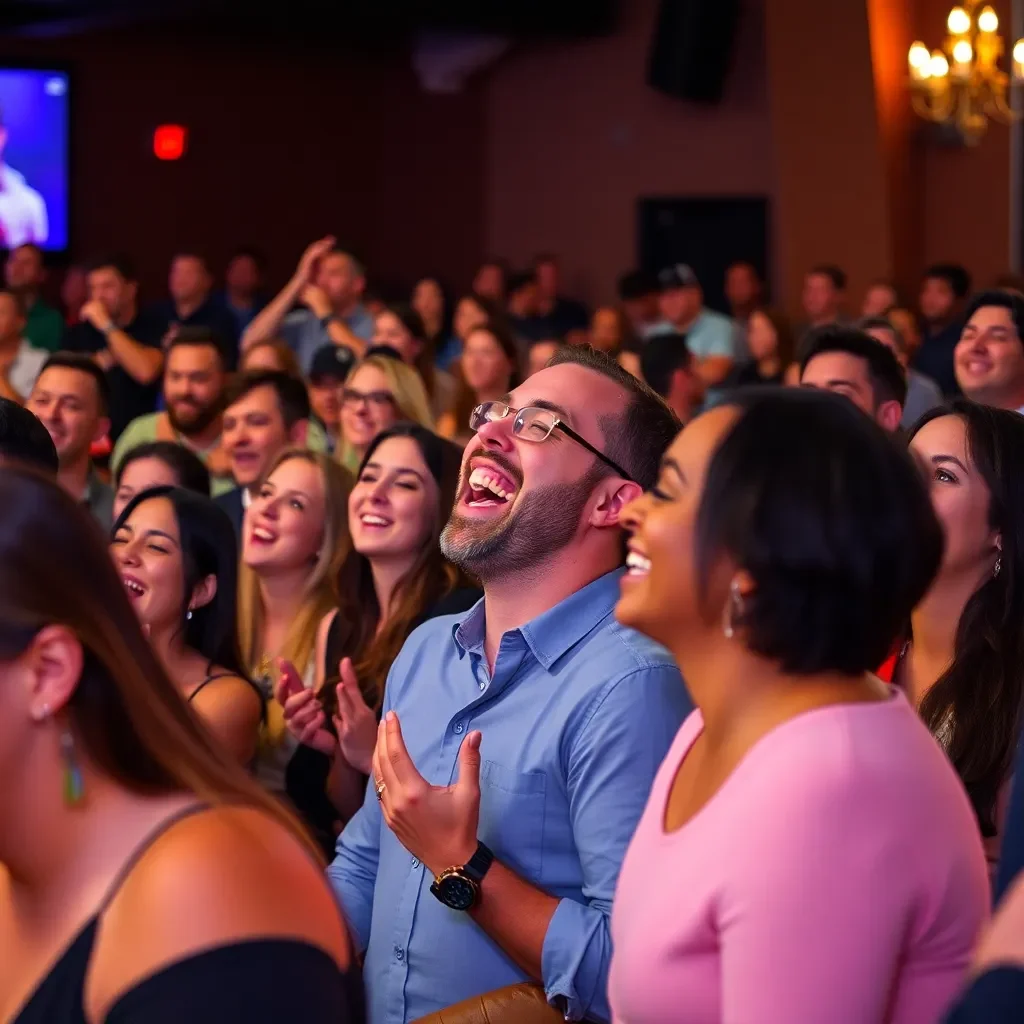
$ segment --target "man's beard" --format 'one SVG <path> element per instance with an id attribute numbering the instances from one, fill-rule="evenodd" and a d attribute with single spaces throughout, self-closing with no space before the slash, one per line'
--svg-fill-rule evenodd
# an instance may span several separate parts
<path id="1" fill-rule="evenodd" d="M 601 468 L 593 467 L 576 482 L 552 484 L 527 493 L 520 501 L 519 507 L 497 521 L 481 521 L 453 512 L 440 538 L 441 551 L 447 559 L 483 583 L 516 574 L 528 576 L 542 566 L 546 559 L 565 548 L 573 539 L 580 527 L 581 516 L 596 483 L 605 474 Z"/>
<path id="2" fill-rule="evenodd" d="M 221 411 L 221 406 L 219 402 L 204 406 L 179 403 L 167 403 L 167 412 L 169 421 L 173 429 L 178 433 L 187 437 L 204 432 L 208 428 L 216 421 Z M 179 415 L 177 410 L 183 408 L 187 410 L 185 415 Z"/>

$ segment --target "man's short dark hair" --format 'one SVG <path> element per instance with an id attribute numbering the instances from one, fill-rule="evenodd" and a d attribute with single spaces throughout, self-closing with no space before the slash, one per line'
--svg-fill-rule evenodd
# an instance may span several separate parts
<path id="1" fill-rule="evenodd" d="M 199 325 L 181 326 L 167 346 L 166 351 L 167 356 L 175 349 L 181 347 L 209 347 L 215 350 L 223 367 L 227 367 L 226 345 L 225 341 L 221 335 L 213 329 Z"/>
<path id="2" fill-rule="evenodd" d="M 264 252 L 257 247 L 252 245 L 243 245 L 235 249 L 229 258 L 229 263 L 238 258 L 248 258 L 252 260 L 260 272 L 264 271 L 266 266 L 266 258 Z"/>
<path id="3" fill-rule="evenodd" d="M 85 269 L 88 274 L 101 269 L 114 269 L 125 281 L 135 282 L 137 278 L 134 264 L 126 254 L 120 253 L 109 253 L 97 257 L 90 261 Z"/>
<path id="4" fill-rule="evenodd" d="M 506 289 L 506 294 L 510 297 L 521 291 L 528 286 L 536 283 L 536 272 L 532 269 L 515 273 L 508 277 Z"/>
<path id="5" fill-rule="evenodd" d="M 667 398 L 671 389 L 672 379 L 677 370 L 689 367 L 692 357 L 687 345 L 686 335 L 673 332 L 657 335 L 649 339 L 639 350 L 641 370 L 645 382 L 663 398 Z"/>
<path id="6" fill-rule="evenodd" d="M 841 268 L 833 264 L 819 264 L 812 267 L 808 272 L 808 276 L 815 275 L 824 276 L 829 278 L 834 288 L 838 291 L 842 291 L 846 288 L 847 282 L 847 275 Z"/>
<path id="7" fill-rule="evenodd" d="M 971 289 L 971 277 L 968 271 L 961 265 L 948 263 L 929 265 L 923 276 L 925 280 L 932 278 L 946 281 L 956 298 L 963 299 L 967 297 Z"/>
<path id="8" fill-rule="evenodd" d="M 197 249 L 191 248 L 183 248 L 175 251 L 171 260 L 172 265 L 177 259 L 189 259 L 197 261 L 201 264 L 204 270 L 209 274 L 209 267 L 206 259 Z"/>
<path id="9" fill-rule="evenodd" d="M 630 397 L 623 411 L 600 418 L 605 454 L 629 472 L 637 483 L 646 490 L 656 484 L 662 456 L 681 428 L 680 422 L 664 401 L 650 386 L 634 377 L 609 356 L 588 345 L 576 345 L 559 348 L 547 366 L 577 365 L 605 376 L 621 387 Z"/>
<path id="10" fill-rule="evenodd" d="M 310 417 L 311 412 L 308 395 L 304 381 L 285 372 L 268 370 L 251 372 L 240 375 L 227 390 L 225 408 L 229 407 L 260 387 L 271 387 L 275 392 L 278 404 L 286 428 L 290 430 L 299 422 Z"/>
<path id="11" fill-rule="evenodd" d="M 20 244 L 12 247 L 11 252 L 27 249 L 33 252 L 39 260 L 40 265 L 45 265 L 46 259 L 46 254 L 40 245 L 34 242 L 24 242 Z"/>
<path id="12" fill-rule="evenodd" d="M 14 304 L 19 315 L 23 318 L 27 315 L 25 298 L 18 292 L 6 287 L 0 288 L 0 297 L 5 295 L 11 299 Z"/>
<path id="13" fill-rule="evenodd" d="M 809 362 L 816 356 L 830 352 L 842 352 L 856 357 L 866 362 L 876 406 L 887 401 L 897 401 L 901 407 L 905 404 L 907 389 L 906 375 L 895 355 L 886 345 L 858 329 L 834 325 L 828 325 L 808 331 L 800 347 L 799 360 L 801 378 Z"/>
<path id="14" fill-rule="evenodd" d="M 755 586 L 732 621 L 748 648 L 795 675 L 837 673 L 854 678 L 880 666 L 937 572 L 943 549 L 943 534 L 934 512 L 924 477 L 908 451 L 850 403 L 820 390 L 758 387 L 738 391 L 729 402 L 740 409 L 740 417 L 717 448 L 708 466 L 696 522 L 695 543 L 702 604 L 706 602 L 713 570 L 723 557 L 750 575 Z"/>
<path id="15" fill-rule="evenodd" d="M 59 458 L 53 441 L 47 429 L 35 415 L 16 402 L 0 397 L 0 457 L 23 463 L 42 470 L 55 476 L 59 467 Z"/>
<path id="16" fill-rule="evenodd" d="M 875 330 L 882 330 L 890 332 L 899 351 L 902 355 L 906 350 L 906 342 L 902 333 L 889 318 L 882 316 L 874 316 L 861 319 L 856 325 L 857 329 L 865 333 Z"/>
<path id="17" fill-rule="evenodd" d="M 96 388 L 99 412 L 101 416 L 108 416 L 111 408 L 111 392 L 107 375 L 90 356 L 82 353 L 62 351 L 50 356 L 40 370 L 37 380 L 50 368 L 61 368 L 73 370 L 84 374 L 92 378 Z"/>
<path id="18" fill-rule="evenodd" d="M 1019 340 L 1024 344 L 1024 298 L 1018 293 L 1002 289 L 993 289 L 979 292 L 972 298 L 965 311 L 964 324 L 968 323 L 975 313 L 982 308 L 991 307 L 1005 308 L 1009 313 L 1014 323 Z"/>
<path id="19" fill-rule="evenodd" d="M 620 276 L 617 285 L 617 291 L 620 301 L 633 301 L 642 299 L 659 293 L 660 289 L 655 275 L 643 270 L 632 270 Z"/>

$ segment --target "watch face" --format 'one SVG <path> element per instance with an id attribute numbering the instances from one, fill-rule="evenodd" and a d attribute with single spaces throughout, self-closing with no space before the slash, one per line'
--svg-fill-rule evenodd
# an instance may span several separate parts
<path id="1" fill-rule="evenodd" d="M 463 911 L 467 910 L 473 906 L 476 898 L 476 887 L 467 879 L 455 874 L 445 877 L 441 882 L 439 888 L 439 894 L 443 903 L 453 909 Z"/>

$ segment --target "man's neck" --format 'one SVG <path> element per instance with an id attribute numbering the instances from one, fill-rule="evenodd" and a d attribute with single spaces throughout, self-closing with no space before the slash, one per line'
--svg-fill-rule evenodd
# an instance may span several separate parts
<path id="1" fill-rule="evenodd" d="M 215 446 L 220 439 L 222 431 L 222 417 L 218 416 L 213 422 L 198 432 L 188 433 L 179 430 L 171 423 L 171 429 L 179 440 L 188 447 L 198 452 L 205 452 Z"/>
<path id="2" fill-rule="evenodd" d="M 339 302 L 333 304 L 334 315 L 341 319 L 346 319 L 353 315 L 360 306 L 360 298 L 346 300 Z"/>
<path id="3" fill-rule="evenodd" d="M 689 332 L 700 318 L 704 311 L 702 307 L 691 317 L 679 323 L 673 324 L 673 326 L 678 333 L 685 334 Z"/>
<path id="4" fill-rule="evenodd" d="M 206 301 L 207 295 L 197 297 L 193 297 L 189 299 L 175 302 L 174 307 L 176 313 L 179 320 L 185 320 L 192 316 L 203 306 Z"/>
<path id="5" fill-rule="evenodd" d="M 1019 381 L 997 392 L 987 393 L 973 393 L 969 397 L 981 404 L 991 407 L 1016 412 L 1024 408 L 1024 381 Z"/>
<path id="6" fill-rule="evenodd" d="M 240 310 L 247 310 L 252 309 L 255 304 L 255 298 L 253 294 L 249 293 L 245 293 L 228 290 L 226 294 L 227 302 L 232 308 Z"/>
<path id="7" fill-rule="evenodd" d="M 112 318 L 118 327 L 122 328 L 126 327 L 133 322 L 136 316 L 136 304 L 133 302 L 127 304 Z"/>
<path id="8" fill-rule="evenodd" d="M 76 502 L 84 501 L 86 488 L 92 468 L 92 464 L 87 452 L 81 457 L 68 463 L 63 463 L 59 466 L 57 479 L 60 485 Z"/>
<path id="9" fill-rule="evenodd" d="M 597 579 L 620 566 L 621 560 L 618 551 L 602 553 L 600 557 L 581 557 L 582 552 L 577 548 L 571 552 L 566 551 L 538 566 L 532 567 L 528 574 L 514 574 L 509 578 L 484 584 L 485 610 L 485 654 L 492 672 L 502 636 L 509 631 L 521 627 L 557 605 Z"/>
<path id="10" fill-rule="evenodd" d="M 823 327 L 832 325 L 836 323 L 839 317 L 838 311 L 830 313 L 827 313 L 810 320 L 810 328 L 816 328 Z"/>

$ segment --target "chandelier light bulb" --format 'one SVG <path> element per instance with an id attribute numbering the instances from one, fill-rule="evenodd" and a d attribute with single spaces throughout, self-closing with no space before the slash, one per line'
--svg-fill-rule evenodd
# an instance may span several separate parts
<path id="1" fill-rule="evenodd" d="M 987 5 L 979 14 L 977 22 L 979 30 L 986 33 L 993 33 L 997 31 L 999 23 L 998 17 L 994 9 Z"/>
<path id="2" fill-rule="evenodd" d="M 908 55 L 908 63 L 911 68 L 919 71 L 928 67 L 931 59 L 930 52 L 923 42 L 917 41 L 910 47 Z"/>
<path id="3" fill-rule="evenodd" d="M 960 40 L 953 46 L 953 59 L 958 64 L 969 64 L 973 56 L 973 50 L 970 42 L 966 40 Z"/>
<path id="4" fill-rule="evenodd" d="M 1018 40 L 1014 46 L 1012 54 L 1013 55 L 1013 59 L 1017 64 L 1024 65 L 1024 37 L 1023 39 Z"/>
<path id="5" fill-rule="evenodd" d="M 965 34 L 970 31 L 971 24 L 969 14 L 960 6 L 952 8 L 947 19 L 947 24 L 950 34 L 956 36 Z"/>
<path id="6" fill-rule="evenodd" d="M 937 51 L 932 54 L 929 65 L 929 69 L 931 77 L 938 78 L 943 78 L 948 74 L 949 68 L 947 58 L 941 52 Z"/>

